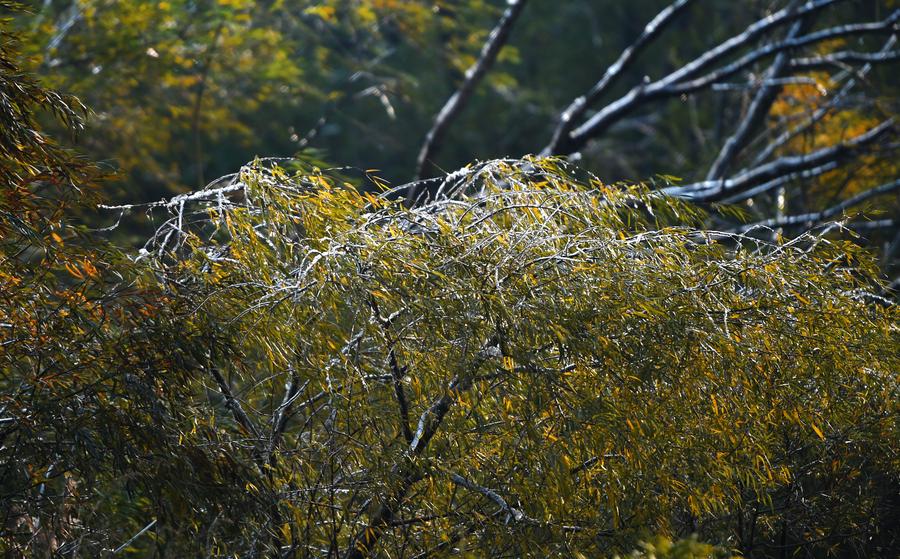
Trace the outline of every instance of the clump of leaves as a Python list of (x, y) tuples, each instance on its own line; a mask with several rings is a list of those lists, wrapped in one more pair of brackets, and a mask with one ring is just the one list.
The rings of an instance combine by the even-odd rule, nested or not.
[(229, 181), (159, 204), (173, 213), (143, 254), (171, 299), (192, 302), (191, 327), (210, 333), (208, 374), (220, 451), (260, 475), (245, 489), (267, 505), (243, 513), (244, 539), (220, 538), (215, 524), (201, 528), (213, 544), (232, 554), (267, 546), (286, 552), (356, 557), (467, 554), (498, 556), (602, 555), (634, 549), (643, 533), (688, 534), (753, 555), (765, 556), (773, 550), (867, 554), (898, 544), (889, 529), (898, 505), (887, 489), (899, 481), (897, 307), (872, 303), (874, 265), (852, 244), (809, 236), (773, 243), (696, 229), (698, 210), (633, 187), (607, 186), (550, 158), (478, 163), (444, 178), (436, 200), (411, 209), (385, 195), (364, 194), (317, 169), (292, 173), (260, 164), (248, 166)]
[[(32, 77), (21, 70), (18, 63), (19, 37), (7, 29), (11, 26), (11, 17), (0, 17), (0, 180), (5, 183), (61, 177), (71, 179), (87, 166), (81, 165), (40, 131), (37, 121), (41, 113), (50, 113), (70, 132), (75, 133), (81, 130), (86, 109), (77, 99), (44, 88)], [(0, 4), (0, 10), (16, 12), (21, 10), (19, 3), (2, 0)]]

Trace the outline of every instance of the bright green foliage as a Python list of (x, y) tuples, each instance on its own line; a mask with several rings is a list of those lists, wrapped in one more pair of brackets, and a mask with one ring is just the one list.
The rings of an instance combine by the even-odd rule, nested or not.
[(249, 166), (221, 190), (208, 190), (166, 204), (174, 215), (148, 247), (147, 258), (171, 297), (193, 304), (192, 327), (213, 337), (204, 376), (214, 392), (209, 444), (257, 475), (244, 486), (260, 506), (242, 511), (242, 536), (208, 523), (197, 527), (209, 553), (230, 554), (276, 545), (306, 555), (407, 557), (465, 551), (473, 556), (602, 556), (633, 548), (644, 533), (690, 534), (755, 557), (832, 552), (863, 556), (896, 546), (897, 503), (887, 489), (899, 482), (897, 308), (870, 303), (872, 264), (850, 244), (811, 237), (773, 244), (693, 229), (697, 211), (637, 188), (605, 186), (592, 177), (577, 178), (556, 160), (492, 161), (468, 168), (446, 179), (454, 197), (414, 209), (352, 189), (330, 173)]

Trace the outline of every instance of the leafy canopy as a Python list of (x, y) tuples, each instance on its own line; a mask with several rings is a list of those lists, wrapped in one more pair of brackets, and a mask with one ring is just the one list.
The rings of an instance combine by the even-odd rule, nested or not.
[[(698, 229), (698, 211), (635, 187), (611, 187), (549, 159), (490, 161), (455, 172), (438, 185), (449, 196), (415, 209), (348, 187), (339, 171), (251, 164), (230, 180), (149, 208), (172, 216), (135, 262), (75, 219), (95, 202), (98, 168), (59, 148), (39, 129), (40, 114), (51, 112), (66, 131), (80, 129), (81, 105), (38, 85), (16, 65), (16, 36), (0, 35), (0, 503), (0, 551), (13, 556), (191, 555), (398, 556), (607, 556), (641, 547), (633, 556), (708, 556), (722, 553), (691, 539), (672, 544), (666, 538), (689, 533), (746, 555), (873, 556), (896, 548), (898, 462), (897, 307), (873, 304), (873, 264), (852, 245), (815, 237), (769, 243)], [(181, 60), (185, 68), (159, 83), (188, 105), (204, 105), (191, 53), (154, 46), (137, 49), (141, 62)], [(242, 8), (201, 24), (198, 53), (247, 51), (232, 30), (246, 24)], [(133, 28), (85, 10), (84, 20), (113, 34)], [(274, 82), (298, 77), (283, 59), (260, 69)], [(264, 53), (279, 39), (261, 31), (247, 36)], [(169, 8), (129, 2), (137, 19)], [(330, 1), (304, 17), (327, 21)], [(209, 83), (210, 104), (224, 87)]]
[[(446, 198), (414, 208), (346, 186), (336, 172), (284, 169), (260, 163), (246, 167), (232, 181), (165, 203), (173, 216), (146, 248), (145, 257), (172, 298), (194, 301), (193, 328), (214, 333), (208, 368), (222, 391), (209, 442), (257, 467), (260, 475), (245, 487), (261, 501), (258, 509), (243, 511), (242, 534), (206, 533), (225, 552), (272, 544), (310, 554), (346, 548), (348, 557), (412, 555), (456, 548), (496, 556), (594, 555), (632, 549), (643, 533), (690, 534), (749, 552), (762, 543), (819, 552), (831, 547), (862, 552), (887, 545), (891, 506), (880, 485), (897, 480), (897, 308), (869, 304), (873, 265), (850, 244), (811, 236), (773, 244), (693, 228), (698, 211), (636, 187), (607, 186), (552, 159), (492, 161), (471, 166), (444, 179)], [(271, 542), (258, 541), (262, 527), (272, 536)]]

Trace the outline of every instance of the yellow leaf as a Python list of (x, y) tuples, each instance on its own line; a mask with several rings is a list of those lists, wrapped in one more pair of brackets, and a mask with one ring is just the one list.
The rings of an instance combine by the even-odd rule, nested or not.
[(77, 267), (67, 262), (66, 261), (65, 266), (69, 273), (73, 276), (79, 279), (84, 279), (84, 275), (79, 271)]
[(811, 423), (810, 425), (819, 438), (824, 441), (825, 439), (823, 432), (821, 430), (815, 423)]
[(328, 6), (314, 6), (306, 9), (304, 13), (317, 16), (326, 21), (332, 23), (336, 20), (336, 12), (335, 8)]

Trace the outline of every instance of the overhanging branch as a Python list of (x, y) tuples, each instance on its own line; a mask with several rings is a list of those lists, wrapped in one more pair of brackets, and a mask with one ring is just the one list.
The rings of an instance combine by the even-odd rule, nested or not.
[[(798, 8), (791, 6), (759, 20), (740, 33), (712, 48), (693, 60), (658, 80), (637, 85), (621, 97), (605, 106), (580, 126), (575, 127), (571, 118), (564, 124), (566, 134), (558, 129), (553, 141), (543, 150), (546, 155), (553, 153), (568, 154), (580, 150), (589, 141), (603, 134), (614, 124), (635, 110), (653, 101), (687, 94), (707, 88), (728, 78), (765, 58), (832, 39), (864, 34), (895, 32), (900, 16), (900, 10), (895, 10), (885, 19), (877, 22), (847, 24), (799, 36), (792, 34), (785, 40), (756, 48), (732, 62), (698, 77), (700, 73), (739, 50), (749, 48), (754, 42), (781, 25), (804, 19), (833, 4), (839, 0), (808, 1)], [(889, 55), (876, 56), (841, 54), (835, 57), (863, 61), (891, 58)], [(795, 71), (796, 66), (782, 60), (775, 62), (781, 75)], [(585, 113), (587, 103), (576, 100), (568, 109), (574, 114)], [(722, 175), (722, 165), (717, 165), (712, 176)], [(723, 162), (732, 157), (726, 152)], [(761, 102), (760, 107), (768, 105)], [(825, 63), (825, 59), (816, 63)]]
[[(707, 173), (706, 180), (714, 180), (722, 177), (740, 151), (746, 144), (752, 132), (760, 125), (767, 115), (781, 88), (777, 81), (786, 74), (789, 58), (786, 53), (779, 53), (764, 78), (762, 83), (744, 117), (735, 131), (726, 141), (714, 162)], [(794, 23), (788, 33), (788, 40), (795, 38), (800, 32), (803, 26), (804, 19)]]
[(773, 228), (795, 226), (812, 226), (839, 216), (852, 207), (856, 206), (872, 198), (900, 190), (900, 179), (895, 181), (867, 190), (845, 200), (840, 203), (821, 211), (769, 219), (740, 227), (738, 232), (743, 233), (760, 228)]

